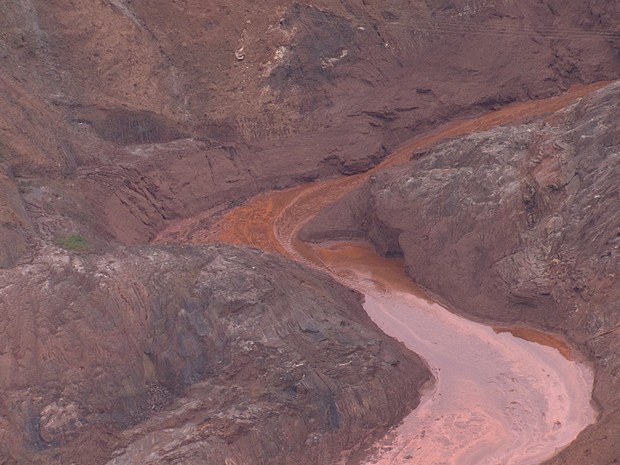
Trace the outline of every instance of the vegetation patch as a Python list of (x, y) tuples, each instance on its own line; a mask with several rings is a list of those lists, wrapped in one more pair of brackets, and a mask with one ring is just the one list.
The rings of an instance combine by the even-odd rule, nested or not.
[(82, 251), (88, 249), (89, 245), (87, 239), (80, 235), (75, 234), (65, 237), (60, 237), (55, 240), (55, 244), (67, 250)]

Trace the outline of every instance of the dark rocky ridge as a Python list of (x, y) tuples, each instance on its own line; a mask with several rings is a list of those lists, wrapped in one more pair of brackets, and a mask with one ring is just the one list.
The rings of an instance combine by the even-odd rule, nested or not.
[(584, 431), (578, 440), (550, 463), (567, 464), (611, 464), (620, 460), (619, 400), (620, 335), (620, 212), (617, 207), (620, 196), (620, 136), (617, 123), (620, 116), (619, 82), (562, 112), (531, 124), (500, 128), (444, 143), (423, 153), (413, 154), (411, 162), (379, 173), (359, 189), (315, 218), (301, 233), (306, 239), (365, 238), (384, 255), (403, 255), (410, 277), (455, 309), (477, 317), (506, 324), (522, 323), (565, 334), (594, 362), (597, 370), (594, 396), (604, 410), (600, 422)]
[(418, 403), (416, 392), (431, 375), (416, 356), (383, 334), (370, 320), (360, 305), (360, 296), (324, 276), (271, 254), (225, 246), (205, 247), (157, 247), (121, 249), (105, 253), (70, 253), (52, 248), (29, 264), (1, 272), (3, 310), (0, 347), (0, 388), (3, 394), (0, 409), (0, 455), (3, 463), (106, 463), (116, 449), (114, 464), (149, 463), (149, 453), (158, 456), (156, 463), (222, 463), (231, 459), (243, 464), (333, 463), (342, 452), (364, 443), (404, 416)]

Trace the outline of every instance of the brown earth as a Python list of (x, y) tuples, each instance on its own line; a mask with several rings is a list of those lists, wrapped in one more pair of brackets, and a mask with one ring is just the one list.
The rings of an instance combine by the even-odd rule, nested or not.
[[(301, 230), (302, 237), (318, 239), (335, 239), (364, 238), (365, 234), (360, 231), (368, 221), (340, 204), (327, 208), (330, 204), (346, 195), (366, 180), (376, 181), (376, 175), (391, 166), (407, 163), (413, 151), (427, 150), (441, 140), (492, 128), (499, 125), (534, 117), (541, 114), (551, 115), (559, 109), (576, 104), (584, 96), (590, 95), (604, 85), (579, 86), (561, 96), (539, 101), (509, 105), (496, 112), (469, 120), (457, 121), (406, 144), (375, 168), (359, 175), (312, 183), (282, 192), (273, 192), (262, 195), (224, 215), (222, 219), (209, 227), (204, 226), (208, 213), (174, 223), (156, 237), (158, 242), (180, 242), (197, 244), (222, 241), (243, 245), (249, 245), (286, 254), (297, 260), (318, 268), (326, 268), (337, 276), (339, 267), (333, 260), (332, 255), (326, 263), (328, 249), (309, 246), (298, 239)], [(409, 293), (416, 288), (409, 282), (403, 281), (402, 264), (364, 254), (360, 268), (368, 272), (376, 267), (380, 272), (377, 281), (388, 283), (390, 290), (404, 289)], [(540, 332), (530, 327), (512, 326), (508, 331), (524, 336), (530, 340), (554, 346), (570, 357), (583, 356), (571, 351), (561, 336)], [(356, 252), (339, 255), (338, 261), (346, 260), (345, 273), (350, 272), (349, 267), (361, 261)], [(512, 325), (529, 324), (527, 320), (509, 320)], [(318, 212), (319, 218), (302, 229)], [(377, 226), (379, 234), (385, 231), (385, 225)], [(341, 277), (346, 283), (351, 278), (347, 275)], [(403, 255), (392, 251), (388, 256)]]
[(620, 114), (619, 83), (607, 87), (567, 109), (528, 124), (503, 127), (460, 138), (423, 151), (414, 152), (409, 163), (379, 172), (361, 187), (320, 214), (301, 233), (307, 239), (365, 238), (383, 255), (402, 257), (413, 280), (457, 311), (500, 324), (523, 324), (563, 333), (593, 361), (597, 369), (594, 397), (603, 410), (599, 422), (582, 433), (578, 440), (550, 463), (575, 464), (611, 464), (620, 461), (618, 375), (620, 371), (619, 318), (617, 303), (620, 298), (619, 272), (620, 216), (616, 207), (620, 172), (617, 119)]
[[(546, 114), (550, 114), (575, 103), (580, 99), (609, 84), (595, 83), (588, 85), (576, 85), (560, 96), (508, 105), (499, 110), (474, 118), (457, 120), (437, 128), (402, 145), (377, 166), (362, 173), (303, 185), (292, 189), (262, 194), (224, 214), (220, 220), (213, 222), (214, 214), (212, 210), (182, 220), (170, 222), (154, 239), (153, 243), (170, 243), (203, 244), (219, 241), (240, 245), (247, 245), (284, 254), (316, 264), (318, 259), (311, 249), (298, 240), (297, 236), (305, 224), (321, 211), (323, 217), (334, 212), (336, 217), (332, 223), (354, 221), (348, 216), (339, 216), (348, 213), (337, 209), (325, 210), (329, 205), (353, 190), (366, 180), (390, 166), (406, 163), (410, 160), (412, 152), (425, 149), (443, 140), (490, 129), (500, 125), (522, 121)], [(357, 225), (346, 224), (344, 237)], [(312, 231), (312, 239), (318, 239), (319, 231)], [(335, 232), (330, 229), (327, 236), (333, 237)], [(309, 238), (302, 233), (302, 238)]]
[[(460, 0), (384, 1), (255, 2), (178, 0), (170, 2), (147, 0), (6, 0), (0, 7), (0, 253), (3, 344), (2, 432), (10, 439), (0, 442), (13, 461), (66, 461), (73, 457), (104, 464), (112, 451), (184, 421), (192, 387), (170, 396), (171, 386), (148, 383), (143, 342), (152, 329), (131, 310), (171, 312), (192, 296), (195, 271), (206, 266), (211, 254), (230, 253), (181, 249), (115, 249), (109, 243), (146, 244), (173, 220), (204, 212), (201, 227), (211, 225), (221, 212), (260, 192), (332, 176), (362, 172), (380, 162), (395, 146), (416, 134), (455, 117), (479, 113), (511, 102), (558, 94), (574, 83), (605, 80), (619, 77), (619, 5), (603, 0), (585, 2), (552, 0), (517, 2)], [(197, 385), (227, 393), (215, 408), (225, 423), (223, 436), (245, 451), (235, 425), (255, 420), (262, 425), (272, 417), (225, 414), (225, 410), (258, 399), (227, 391), (240, 379), (213, 381), (205, 374)], [(404, 406), (399, 404), (382, 413), (374, 411), (363, 430), (342, 428), (325, 449), (309, 449), (311, 453), (332, 455), (402, 417)], [(155, 296), (172, 294), (172, 307), (163, 309), (149, 300), (120, 302), (136, 292), (127, 283), (141, 283)], [(338, 288), (326, 301), (325, 312), (346, 306), (355, 316), (358, 308)], [(150, 399), (164, 399), (169, 413), (144, 422)], [(162, 284), (146, 279), (161, 272), (157, 270), (192, 269)], [(290, 272), (298, 277), (282, 286), (334, 286)], [(186, 362), (163, 355), (163, 374), (183, 369)], [(299, 448), (306, 430), (275, 422), (275, 427), (298, 432), (290, 446)], [(421, 382), (415, 377), (393, 395), (399, 400)], [(322, 399), (309, 396), (308, 409), (320, 416)], [(171, 436), (162, 441), (175, 447), (194, 447)], [(141, 461), (138, 443), (125, 452)], [(121, 268), (101, 272), (108, 258)], [(272, 258), (262, 258), (254, 266), (269, 268)], [(174, 327), (165, 327), (163, 339), (175, 337)], [(298, 360), (288, 351), (279, 364)], [(382, 337), (369, 330), (365, 344)], [(294, 349), (302, 332), (285, 343)], [(179, 335), (178, 344), (193, 336), (191, 331)], [(362, 383), (359, 369), (349, 383)], [(289, 271), (290, 264), (282, 262), (278, 269)], [(183, 358), (194, 349), (182, 346)], [(316, 357), (306, 349), (299, 357)], [(108, 342), (98, 334), (114, 334)], [(102, 372), (106, 383), (94, 382)], [(83, 251), (62, 251), (55, 245)], [(109, 279), (116, 287), (106, 290)]]
[[(30, 256), (31, 244), (76, 232), (93, 238), (140, 244), (152, 239), (165, 221), (228, 205), (267, 189), (286, 187), (319, 177), (363, 171), (380, 161), (394, 146), (418, 132), (454, 117), (498, 107), (512, 101), (542, 97), (561, 92), (574, 83), (610, 79), (620, 75), (618, 5), (604, 0), (586, 2), (553, 0), (518, 2), (451, 0), (386, 2), (376, 0), (302, 3), (277, 0), (259, 3), (228, 0), (207, 3), (196, 1), (111, 0), (95, 3), (83, 0), (9, 0), (0, 7), (0, 102), (0, 157), (6, 191), (35, 191), (35, 199), (3, 201), (1, 262), (5, 267)], [(53, 190), (44, 194), (46, 205), (41, 205), (41, 187)], [(45, 226), (35, 219), (43, 208)]]

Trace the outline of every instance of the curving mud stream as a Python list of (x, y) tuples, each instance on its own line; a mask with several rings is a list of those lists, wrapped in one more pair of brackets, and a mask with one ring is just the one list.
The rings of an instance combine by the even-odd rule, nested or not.
[(367, 245), (339, 243), (317, 249), (317, 253), (332, 272), (343, 282), (365, 293), (365, 309), (382, 330), (399, 340), (426, 360), (437, 379), (435, 386), (423, 396), (420, 406), (405, 419), (403, 424), (376, 445), (366, 464), (481, 465), (537, 464), (553, 455), (558, 449), (572, 441), (583, 428), (595, 419), (590, 403), (593, 375), (587, 368), (564, 357), (558, 348), (566, 349), (560, 341), (548, 340), (549, 345), (534, 343), (457, 316), (425, 297), (411, 284), (406, 284), (406, 277), (398, 264), (378, 257)]
[(203, 243), (217, 241), (248, 245), (280, 253), (326, 271), (343, 283), (364, 293), (366, 310), (379, 327), (425, 359), (435, 375), (437, 383), (424, 394), (419, 407), (406, 417), (401, 425), (376, 444), (365, 464), (460, 465), (534, 465), (550, 457), (573, 440), (582, 429), (595, 420), (595, 413), (590, 402), (594, 374), (585, 366), (571, 359), (570, 349), (560, 339), (525, 328), (492, 328), (455, 315), (429, 299), (409, 280), (398, 261), (380, 257), (366, 245), (353, 243), (305, 244), (297, 238), (300, 228), (327, 205), (349, 192), (375, 172), (390, 165), (406, 161), (412, 152), (444, 139), (487, 129), (494, 126), (556, 111), (598, 88), (599, 84), (574, 88), (562, 96), (541, 101), (516, 104), (479, 118), (454, 122), (431, 134), (418, 138), (402, 147), (375, 169), (363, 174), (300, 186), (294, 189), (262, 195), (233, 210), (208, 230), (201, 227), (202, 216), (177, 222), (161, 233), (154, 242)]

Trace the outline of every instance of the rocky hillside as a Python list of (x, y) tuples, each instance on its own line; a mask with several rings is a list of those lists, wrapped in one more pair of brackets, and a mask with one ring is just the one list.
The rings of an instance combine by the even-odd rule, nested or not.
[(422, 153), (414, 153), (409, 163), (377, 174), (365, 185), (328, 209), (304, 229), (306, 239), (361, 238), (369, 240), (383, 255), (404, 257), (411, 278), (455, 309), (486, 320), (512, 324), (523, 323), (567, 334), (596, 365), (597, 375), (594, 396), (602, 408), (601, 422), (585, 431), (578, 441), (551, 463), (566, 464), (611, 464), (620, 460), (620, 431), (617, 427), (620, 416), (619, 384), (620, 362), (620, 212), (617, 207), (620, 196), (620, 133), (617, 126), (620, 116), (619, 82), (566, 110), (539, 121), (513, 127), (503, 127), (448, 142)]
[(0, 351), (0, 458), (2, 463), (80, 464), (110, 464), (183, 463), (333, 463), (343, 452), (358, 447), (407, 414), (418, 403), (416, 392), (431, 375), (418, 358), (377, 329), (362, 309), (359, 296), (326, 277), (270, 254), (222, 246), (119, 249), (108, 253), (67, 252), (55, 247), (29, 264), (0, 272), (2, 308)]
[[(89, 237), (131, 243), (147, 242), (166, 219), (185, 216), (268, 189), (292, 185), (308, 179), (363, 170), (379, 161), (393, 146), (416, 132), (452, 117), (498, 106), (507, 102), (556, 94), (573, 83), (610, 79), (620, 75), (618, 3), (601, 0), (590, 1), (530, 0), (524, 2), (468, 0), (295, 2), (276, 0), (258, 3), (239, 0), (195, 1), (108, 0), (95, 3), (83, 0), (7, 0), (0, 7), (0, 188), (4, 194), (0, 200), (0, 265), (9, 266), (29, 257), (32, 246), (78, 230)], [(33, 194), (22, 203), (19, 193)]]
[[(406, 138), (454, 117), (489, 110), (509, 102), (557, 94), (574, 83), (607, 80), (620, 76), (620, 5), (606, 0), (396, 0), (243, 1), (239, 0), (4, 0), (0, 5), (0, 399), (0, 463), (146, 463), (150, 453), (159, 462), (178, 463), (190, 456), (213, 461), (228, 459), (252, 463), (325, 463), (398, 420), (415, 402), (417, 389), (428, 375), (415, 357), (379, 333), (362, 313), (356, 296), (328, 280), (277, 257), (229, 248), (151, 248), (147, 244), (167, 221), (205, 211), (223, 211), (255, 193), (319, 178), (365, 171)], [(576, 108), (540, 133), (540, 155), (531, 140), (512, 129), (495, 137), (516, 137), (515, 167), (495, 161), (464, 177), (433, 170), (420, 174), (438, 192), (445, 185), (479, 182), (471, 205), (486, 204), (495, 182), (518, 177), (510, 202), (528, 207), (527, 213), (514, 214), (515, 229), (486, 236), (482, 245), (495, 252), (469, 253), (454, 283), (472, 270), (484, 270), (485, 260), (504, 258), (491, 277), (475, 274), (480, 293), (499, 288), (516, 303), (505, 318), (558, 325), (602, 360), (613, 350), (614, 320), (604, 305), (614, 288), (614, 252), (600, 245), (614, 238), (589, 226), (603, 220), (613, 232), (615, 213), (607, 202), (608, 184), (599, 184), (595, 194), (572, 191), (597, 180), (614, 139), (602, 126), (591, 126), (602, 135), (591, 146), (588, 132), (567, 132), (571, 118), (578, 123), (604, 104), (603, 100)], [(445, 206), (427, 200), (429, 224), (435, 213), (463, 206), (456, 193)], [(540, 268), (541, 292), (517, 265), (524, 261)], [(439, 290), (448, 299), (473, 297), (447, 280)], [(550, 252), (541, 243), (544, 229), (567, 239)], [(570, 295), (589, 300), (560, 325)], [(445, 263), (426, 264), (428, 281), (414, 277), (430, 288)], [(494, 296), (476, 296), (481, 315), (490, 316)], [(533, 251), (510, 258), (502, 247), (523, 248), (527, 241)], [(616, 366), (610, 361), (598, 384), (607, 387)], [(549, 169), (556, 189), (537, 187)], [(612, 399), (599, 387), (598, 397), (610, 412)], [(477, 228), (463, 218), (464, 224), (440, 223), (446, 227)], [(603, 426), (588, 432), (605, 443)], [(438, 230), (434, 250), (447, 240)], [(399, 244), (392, 252), (416, 255)], [(532, 304), (548, 310), (545, 322)], [(467, 235), (466, 246), (476, 245), (476, 235)], [(548, 212), (563, 204), (557, 220)], [(376, 235), (377, 245), (394, 238)], [(442, 170), (452, 163), (446, 154)]]

